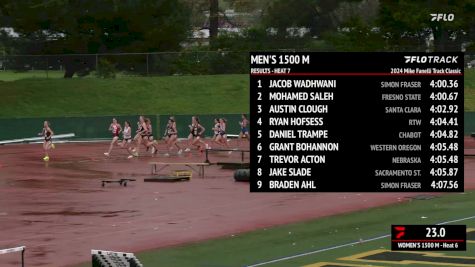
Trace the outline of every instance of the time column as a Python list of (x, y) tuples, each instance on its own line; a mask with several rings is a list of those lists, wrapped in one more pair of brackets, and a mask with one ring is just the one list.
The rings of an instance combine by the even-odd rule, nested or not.
[(463, 191), (463, 114), (464, 110), (463, 91), (463, 76), (435, 76), (427, 80), (429, 87), (428, 105), (429, 139), (427, 159), (428, 161), (428, 175), (430, 178), (427, 189), (434, 191)]
[(268, 179), (267, 176), (268, 156), (266, 150), (268, 146), (268, 141), (263, 134), (267, 132), (268, 116), (267, 104), (268, 94), (266, 84), (268, 84), (268, 77), (264, 75), (251, 75), (250, 83), (250, 95), (251, 113), (250, 122), (251, 126), (250, 133), (250, 150), (251, 154), (250, 167), (250, 188), (251, 192), (263, 192), (267, 191), (265, 187), (268, 184), (263, 180)]

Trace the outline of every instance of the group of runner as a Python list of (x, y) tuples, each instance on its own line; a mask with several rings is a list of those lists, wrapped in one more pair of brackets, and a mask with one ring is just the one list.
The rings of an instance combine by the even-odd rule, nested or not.
[[(127, 150), (129, 159), (139, 156), (140, 147), (143, 145), (146, 150), (153, 154), (157, 154), (159, 150), (158, 141), (154, 139), (153, 132), (153, 128), (150, 119), (140, 115), (137, 125), (137, 129), (132, 137), (132, 129), (129, 121), (125, 121), (123, 127), (114, 117), (108, 129), (112, 134), (112, 139), (108, 151), (103, 154), (109, 157), (114, 147), (118, 146)], [(203, 139), (206, 129), (202, 126), (197, 116), (192, 116), (189, 128), (188, 143), (185, 149), (179, 144), (177, 127), (175, 118), (172, 115), (168, 120), (164, 135), (164, 138), (167, 149), (165, 156), (169, 156), (173, 149), (177, 148), (177, 154), (181, 154), (184, 152), (190, 152), (192, 147), (201, 152), (210, 147)], [(222, 118), (216, 118), (212, 129), (214, 134), (211, 140), (214, 144), (229, 148), (226, 131), (226, 119)], [(44, 136), (44, 140), (43, 147), (45, 155), (43, 160), (48, 161), (49, 157), (48, 151), (54, 147), (52, 140), (53, 132), (48, 121), (44, 121), (43, 131), (39, 134)], [(248, 120), (246, 115), (242, 114), (240, 123), (241, 129), (239, 134), (239, 138), (245, 138), (249, 139)], [(122, 140), (119, 139), (122, 133)], [(232, 151), (227, 152), (232, 154)]]

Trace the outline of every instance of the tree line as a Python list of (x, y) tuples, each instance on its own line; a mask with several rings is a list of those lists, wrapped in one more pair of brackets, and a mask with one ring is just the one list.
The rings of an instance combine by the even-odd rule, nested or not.
[[(339, 51), (394, 51), (417, 50), (446, 51), (474, 50), (475, 24), (475, 0), (418, 0), (255, 0), (51, 0), (0, 0), (0, 46), (5, 54), (74, 54), (179, 51), (186, 49), (182, 45), (190, 36), (192, 31), (200, 28), (207, 21), (210, 37), (209, 45), (193, 49), (229, 51), (246, 51), (263, 49), (297, 49)], [(220, 21), (226, 9), (233, 9), (240, 14), (248, 14), (246, 25), (239, 33), (218, 34)], [(69, 57), (70, 62), (65, 62), (65, 78), (71, 77), (84, 66), (73, 57)], [(13, 29), (18, 36), (13, 36), (4, 29)], [(441, 14), (436, 19), (430, 14)], [(447, 19), (447, 13), (454, 16)]]

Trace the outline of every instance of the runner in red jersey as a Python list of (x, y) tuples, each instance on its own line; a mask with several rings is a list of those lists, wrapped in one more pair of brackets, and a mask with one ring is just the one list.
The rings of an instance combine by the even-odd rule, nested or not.
[(114, 119), (113, 117), (112, 122), (109, 127), (109, 131), (113, 132), (112, 133), (112, 139), (108, 152), (105, 152), (104, 155), (108, 157), (109, 157), (114, 145), (118, 143), (119, 138), (119, 134), (122, 132), (122, 128), (115, 118)]

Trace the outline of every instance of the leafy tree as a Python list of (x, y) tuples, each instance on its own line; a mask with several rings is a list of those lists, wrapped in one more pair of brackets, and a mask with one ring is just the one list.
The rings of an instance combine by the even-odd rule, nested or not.
[(209, 0), (210, 4), (210, 9), (209, 18), (210, 24), (209, 28), (210, 38), (213, 39), (217, 37), (218, 36), (219, 18), (219, 4), (218, 0)]
[[(84, 0), (80, 1), (70, 0), (4, 0), (0, 6), (2, 17), (2, 26), (13, 27), (20, 37), (31, 40), (34, 44), (27, 53), (47, 54), (52, 53), (64, 54), (81, 53), (128, 52), (145, 52), (175, 50), (179, 48), (180, 42), (186, 38), (189, 30), (189, 10), (183, 1), (171, 0)], [(90, 64), (90, 62), (84, 62), (78, 57), (65, 57), (65, 78), (70, 78), (79, 70)]]
[(274, 0), (268, 2), (264, 9), (263, 20), (264, 27), (270, 27), (277, 28), (279, 35), (286, 35), (286, 29), (290, 27), (304, 27), (309, 28), (312, 35), (317, 35), (318, 36), (327, 31), (335, 30), (338, 25), (337, 22), (333, 16), (335, 11), (341, 3), (348, 2), (353, 2), (350, 0), (345, 1), (339, 0), (296, 0), (292, 1), (284, 0)]
[(273, 0), (227, 0), (231, 7), (239, 12), (247, 12), (251, 13), (263, 9), (267, 3), (268, 3)]
[(328, 32), (324, 34), (324, 39), (331, 44), (332, 48), (338, 51), (369, 51), (367, 52), (376, 51), (381, 51), (385, 50), (385, 41), (382, 35), (378, 31), (374, 31), (372, 24), (365, 23), (362, 19), (355, 17), (342, 24), (342, 28), (344, 30), (332, 32)]
[[(475, 35), (475, 1), (471, 0), (425, 0), (421, 1), (403, 0), (381, 0), (378, 24), (381, 28), (381, 32), (386, 36), (389, 44), (393, 46), (406, 45), (425, 45), (426, 40), (433, 36), (434, 40), (434, 47), (436, 51), (453, 50), (459, 50), (462, 42), (466, 42), (474, 39)], [(455, 16), (453, 21), (433, 20), (430, 14), (448, 14), (450, 13)]]
[[(336, 13), (340, 20), (340, 26), (337, 31), (329, 32), (323, 37), (339, 50), (350, 50), (359, 51), (364, 50), (409, 51), (423, 51), (429, 49), (440, 51), (455, 50), (460, 51), (463, 43), (469, 44), (473, 42), (475, 35), (475, 1), (471, 0), (423, 0), (419, 1), (405, 0), (378, 0), (377, 13), (370, 16), (376, 8), (375, 4), (369, 5), (370, 1), (363, 1), (356, 6), (344, 4), (338, 8)], [(454, 21), (433, 20), (430, 14), (454, 14)]]

